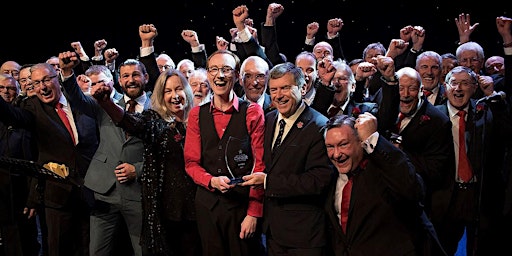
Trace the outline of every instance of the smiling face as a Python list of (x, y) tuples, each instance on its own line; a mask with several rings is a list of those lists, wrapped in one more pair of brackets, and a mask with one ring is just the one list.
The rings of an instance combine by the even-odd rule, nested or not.
[(431, 92), (439, 84), (441, 77), (442, 73), (441, 68), (442, 63), (439, 63), (437, 59), (433, 56), (425, 56), (419, 60), (417, 64), (417, 70), (421, 76), (423, 87)]
[(148, 74), (144, 74), (141, 70), (138, 65), (125, 65), (120, 67), (119, 83), (122, 87), (125, 94), (130, 98), (134, 99), (142, 95), (145, 86), (148, 78)]
[(349, 71), (345, 69), (340, 69), (335, 72), (332, 82), (334, 86), (335, 93), (333, 102), (338, 106), (344, 104), (348, 99), (350, 94), (354, 92), (355, 90), (355, 83), (352, 83), (350, 80), (351, 75)]
[(213, 92), (215, 97), (219, 96), (223, 98), (228, 97), (236, 81), (236, 76), (237, 76), (235, 68), (236, 66), (236, 61), (233, 56), (227, 53), (217, 53), (210, 56), (208, 63), (208, 80)]
[(446, 84), (446, 93), (448, 100), (453, 107), (460, 110), (464, 109), (466, 107), (477, 88), (477, 84), (473, 77), (468, 73), (464, 71), (457, 72), (453, 72), (459, 70), (459, 68), (454, 68), (450, 77)]
[(208, 96), (210, 89), (209, 83), (207, 79), (207, 74), (205, 70), (199, 71), (201, 70), (195, 70), (188, 79), (193, 95), (194, 106), (200, 105), (206, 98)]
[(186, 95), (184, 90), (184, 86), (181, 82), (181, 79), (177, 75), (173, 75), (168, 77), (165, 83), (164, 94), (164, 102), (166, 107), (173, 115), (178, 116), (182, 116), (188, 103), (186, 99)]
[(294, 114), (300, 105), (302, 100), (300, 90), (295, 81), (293, 74), (289, 73), (285, 73), (282, 77), (271, 79), (269, 80), (269, 84), (270, 94), (272, 101), (277, 110), (285, 117), (289, 117)]
[(342, 126), (331, 128), (325, 133), (325, 143), (327, 150), (328, 157), (337, 169), (340, 174), (345, 174), (356, 169), (363, 158), (363, 149), (358, 137), (350, 126), (346, 125), (342, 125)]
[(269, 69), (268, 65), (264, 60), (260, 58), (255, 56), (251, 56), (242, 64), (240, 78), (241, 76), (242, 85), (244, 89), (246, 98), (253, 102), (257, 102), (260, 98), (265, 92), (266, 88), (266, 77)]
[(9, 103), (13, 101), (17, 95), (18, 93), (18, 89), (16, 80), (12, 76), (4, 74), (0, 74), (0, 95), (5, 101)]
[(31, 68), (31, 80), (34, 86), (34, 90), (37, 96), (42, 102), (47, 104), (54, 105), (59, 102), (62, 92), (61, 88), (56, 71), (50, 65), (46, 64), (37, 64)]
[(304, 74), (306, 82), (306, 83), (302, 88), (301, 92), (302, 96), (304, 96), (310, 91), (313, 86), (314, 81), (317, 79), (317, 76), (316, 61), (314, 57), (315, 56), (304, 54), (300, 54), (296, 59), (295, 65), (299, 68), (301, 69)]
[(413, 114), (416, 110), (419, 100), (419, 93), (420, 85), (419, 81), (406, 75), (399, 78), (399, 88), (400, 102), (399, 106), (400, 108), (400, 112), (406, 115)]

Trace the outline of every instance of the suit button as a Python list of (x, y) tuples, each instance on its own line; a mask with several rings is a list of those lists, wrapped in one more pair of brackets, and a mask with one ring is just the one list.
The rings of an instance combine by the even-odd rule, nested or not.
[(220, 173), (223, 171), (220, 169), (218, 169), (217, 172)]

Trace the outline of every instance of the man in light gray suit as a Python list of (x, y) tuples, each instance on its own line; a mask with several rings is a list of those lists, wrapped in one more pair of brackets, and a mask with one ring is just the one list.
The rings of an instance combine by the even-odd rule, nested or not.
[[(86, 76), (79, 76), (77, 80), (69, 79), (63, 83), (66, 91), (70, 96), (71, 104), (76, 105), (81, 112), (95, 118), (98, 122), (100, 133), (100, 144), (92, 160), (85, 177), (85, 186), (94, 191), (95, 201), (90, 219), (91, 233), (90, 251), (91, 255), (112, 255), (115, 236), (117, 229), (126, 223), (133, 250), (136, 255), (142, 255), (142, 250), (139, 242), (142, 224), (141, 187), (138, 179), (142, 173), (143, 159), (143, 144), (140, 139), (125, 133), (121, 128), (117, 126), (92, 97), (87, 96), (82, 93), (78, 84), (90, 82), (92, 87), (103, 83), (113, 86), (113, 76), (107, 67), (102, 65), (93, 65), (85, 72)], [(118, 66), (119, 82), (123, 89), (124, 95), (113, 90), (112, 98), (123, 108), (131, 112), (130, 106), (135, 106), (135, 111), (140, 113), (150, 105), (149, 95), (143, 89), (149, 78), (144, 64), (134, 59), (128, 59)], [(64, 57), (69, 55), (70, 60), (78, 63), (78, 59), (75, 60), (75, 53), (66, 52)]]

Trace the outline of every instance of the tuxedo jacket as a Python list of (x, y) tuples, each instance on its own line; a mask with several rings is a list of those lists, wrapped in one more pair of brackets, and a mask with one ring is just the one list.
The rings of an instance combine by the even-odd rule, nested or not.
[[(483, 103), (477, 104), (476, 100), (471, 99), (467, 115), (465, 136), (468, 157), (478, 186), (477, 193), (480, 193), (481, 199), (480, 213), (484, 216), (489, 217), (491, 220), (497, 216), (500, 216), (503, 210), (505, 189), (505, 182), (503, 178), (503, 167), (505, 152), (510, 149), (512, 139), (510, 134), (512, 123), (504, 100), (488, 104)], [(456, 179), (452, 179), (450, 187), (444, 191), (444, 195), (440, 196), (441, 205), (447, 208), (453, 194)], [(448, 109), (446, 104), (435, 106), (443, 113), (448, 116)]]
[[(332, 103), (333, 98), (335, 93), (333, 89), (321, 85), (316, 88), (316, 94), (311, 106), (312, 107), (324, 115), (328, 117), (328, 110)], [(359, 114), (369, 112), (376, 116), (378, 115), (378, 107), (377, 103), (371, 102), (366, 102), (356, 103), (351, 96), (351, 98), (349, 98), (349, 102), (343, 112), (343, 114), (351, 116), (357, 118)]]
[(329, 255), (378, 255), (382, 256), (417, 255), (423, 250), (423, 246), (428, 245), (428, 235), (423, 228), (423, 220), (419, 217), (421, 213), (420, 203), (424, 195), (422, 180), (420, 176), (416, 174), (415, 168), (404, 153), (380, 135), (373, 153), (366, 156), (368, 163), (364, 169), (357, 169), (352, 178), (353, 183), (347, 223), (346, 233), (343, 233), (334, 205), (335, 200), (336, 178), (331, 181), (325, 204), (325, 209), (328, 217)]
[[(25, 101), (22, 108), (12, 106), (11, 104), (7, 104), (4, 100), (0, 100), (0, 110), (3, 114), (0, 116), (0, 120), (5, 124), (15, 124), (30, 130), (37, 142), (38, 152), (38, 156), (37, 163), (42, 164), (50, 162), (54, 162), (66, 165), (76, 175), (83, 178), (85, 175), (92, 156), (91, 152), (95, 151), (98, 139), (97, 128), (95, 120), (82, 114), (70, 103), (78, 134), (79, 143), (75, 146), (71, 136), (63, 123), (59, 117), (54, 107), (43, 103), (36, 97), (31, 97)], [(80, 195), (80, 193), (76, 193), (78, 187), (68, 181), (63, 181), (48, 177), (45, 180), (44, 198), (43, 199), (46, 207), (57, 208), (68, 206), (75, 201), (80, 199), (71, 195)]]
[(263, 232), (271, 234), (272, 238), (282, 245), (292, 247), (320, 247), (326, 244), (325, 227), (325, 213), (323, 209), (323, 202), (326, 196), (328, 183), (332, 180), (334, 172), (330, 166), (330, 161), (327, 155), (322, 128), (327, 123), (327, 118), (307, 105), (303, 112), (298, 118), (289, 132), (283, 139), (281, 145), (272, 153), (273, 138), (279, 111), (274, 110), (266, 114), (266, 122), (264, 144), (264, 160), (267, 173), (264, 204), (263, 223)]
[[(96, 119), (99, 126), (100, 140), (99, 146), (93, 156), (84, 181), (85, 186), (99, 194), (106, 195), (114, 188), (118, 189), (123, 197), (130, 200), (137, 201), (141, 201), (141, 187), (138, 181), (142, 173), (143, 157), (143, 152), (144, 148), (142, 140), (134, 136), (126, 137), (125, 131), (114, 123), (108, 114), (99, 106), (94, 98), (84, 95), (78, 86), (74, 77), (72, 77), (63, 82), (64, 90), (69, 94), (71, 103), (79, 108), (81, 112), (90, 117)], [(114, 172), (116, 166), (124, 162), (129, 163), (135, 166), (137, 176), (136, 180), (121, 184), (117, 179)], [(116, 92), (114, 100), (121, 108), (125, 109), (126, 104), (124, 101), (123, 95)], [(150, 107), (149, 95), (145, 103), (144, 110)], [(152, 93), (146, 93), (147, 96)]]
[(454, 181), (454, 169), (455, 165), (454, 158), (454, 149), (452, 133), (451, 129), (452, 125), (449, 118), (424, 99), (421, 105), (416, 112), (408, 124), (403, 128), (401, 132), (395, 131), (402, 137), (401, 148), (408, 156), (416, 168), (416, 172), (420, 174), (423, 179), (426, 186), (427, 195), (425, 199), (426, 213), (431, 214), (430, 207), (438, 207), (437, 203), (443, 200), (439, 191), (450, 187), (450, 181)]
[(445, 104), (446, 100), (447, 102), (446, 91), (446, 87), (442, 84), (441, 84), (438, 86), (439, 90), (438, 89), (436, 99), (433, 105), (438, 105)]

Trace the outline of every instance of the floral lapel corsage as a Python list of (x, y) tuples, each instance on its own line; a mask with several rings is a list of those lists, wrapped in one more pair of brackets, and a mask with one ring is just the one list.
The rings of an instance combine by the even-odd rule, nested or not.
[(478, 103), (480, 104), (477, 104), (475, 108), (476, 114), (478, 114), (483, 111), (484, 111), (486, 107), (483, 103)]
[(475, 106), (475, 117), (478, 119), (480, 119), (485, 111), (487, 106), (485, 104), (481, 103), (480, 103)]
[(352, 116), (357, 118), (361, 113), (361, 111), (358, 107), (354, 107), (352, 110)]
[(429, 121), (430, 121), (431, 118), (427, 115), (422, 115), (420, 118), (420, 125), (421, 125)]
[(300, 129), (303, 128), (304, 123), (301, 121), (299, 121), (296, 126), (298, 126), (296, 127)]
[(174, 140), (179, 143), (181, 141), (185, 138), (184, 137), (182, 134), (178, 133), (174, 135)]

